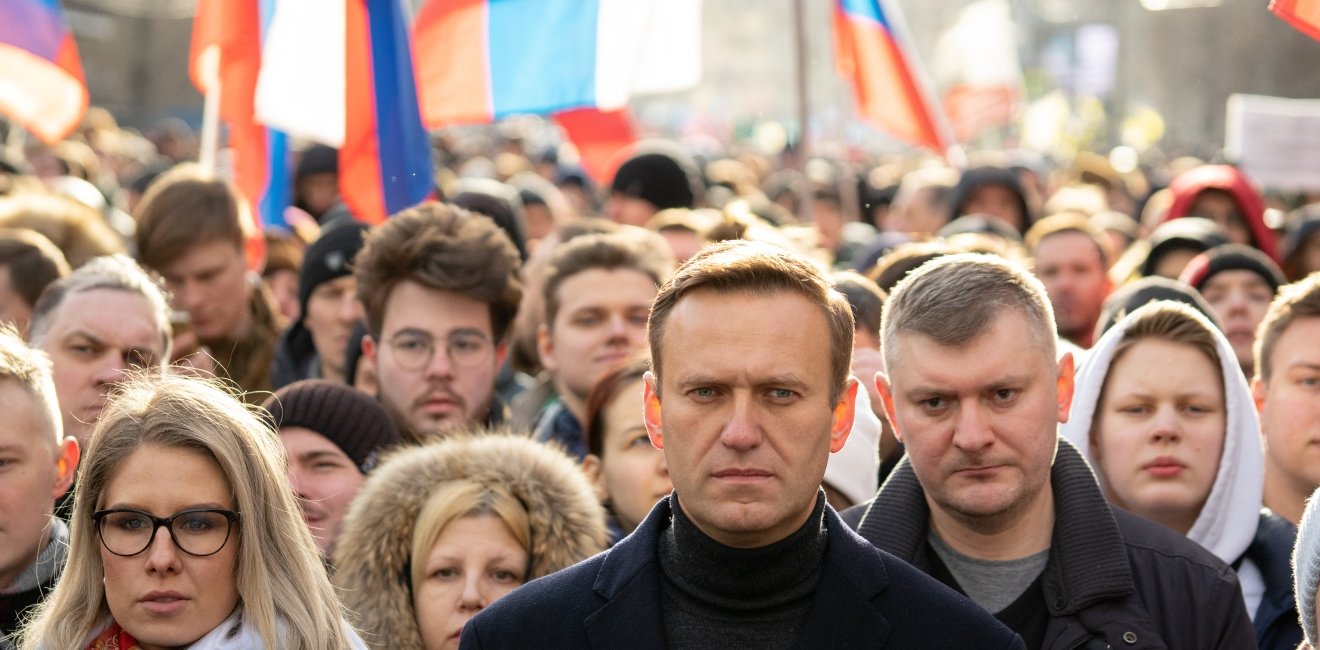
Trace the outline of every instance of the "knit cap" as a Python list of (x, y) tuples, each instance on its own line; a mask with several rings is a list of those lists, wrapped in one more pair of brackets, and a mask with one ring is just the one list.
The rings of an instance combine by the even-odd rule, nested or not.
[(1308, 644), (1313, 648), (1320, 639), (1317, 635), (1316, 604), (1317, 589), (1320, 585), (1320, 497), (1320, 489), (1308, 499), (1307, 506), (1299, 526), (1292, 560), (1294, 576), (1294, 591), (1301, 624)]
[(276, 428), (299, 426), (321, 434), (341, 449), (364, 475), (375, 466), (379, 453), (400, 442), (400, 436), (396, 426), (383, 406), (375, 399), (363, 392), (342, 383), (321, 379), (310, 379), (292, 383), (278, 390), (262, 404), (270, 414)]
[(611, 191), (646, 200), (658, 209), (695, 207), (702, 192), (702, 182), (695, 162), (683, 149), (664, 143), (649, 143), (620, 165), (611, 184)]
[(1260, 275), (1275, 293), (1279, 287), (1286, 282), (1282, 273), (1277, 264), (1262, 252), (1254, 248), (1239, 244), (1227, 244), (1218, 246), (1192, 259), (1184, 270), (1179, 279), (1200, 291), (1213, 276), (1223, 271), (1234, 270), (1244, 270)]
[(351, 263), (362, 247), (365, 235), (371, 228), (361, 223), (348, 223), (325, 230), (306, 250), (299, 276), (299, 301), (304, 314), (310, 296), (317, 286), (352, 273)]

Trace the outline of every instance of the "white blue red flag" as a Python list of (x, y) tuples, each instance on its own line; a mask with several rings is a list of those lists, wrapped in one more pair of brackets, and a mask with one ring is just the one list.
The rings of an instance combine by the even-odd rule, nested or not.
[(88, 94), (76, 45), (67, 23), (59, 0), (0, 0), (0, 111), (45, 142), (54, 143), (63, 139), (78, 125), (88, 105)]

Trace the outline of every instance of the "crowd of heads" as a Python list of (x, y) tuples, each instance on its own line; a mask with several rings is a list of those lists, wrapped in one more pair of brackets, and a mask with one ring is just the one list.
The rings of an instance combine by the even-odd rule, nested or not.
[[(180, 125), (162, 149), (102, 118), (61, 148), (32, 147), (9, 157), (0, 181), (0, 396), (0, 461), (33, 466), (21, 481), (0, 470), (0, 555), (0, 592), (60, 547), (63, 576), (43, 575), (45, 598), (1, 631), (28, 647), (77, 647), (93, 636), (125, 632), (151, 645), (185, 645), (226, 626), (272, 647), (453, 647), (468, 618), (524, 583), (574, 565), (638, 530), (667, 497), (712, 540), (737, 549), (771, 545), (802, 525), (822, 488), (839, 511), (867, 500), (892, 472), (911, 472), (923, 489), (933, 527), (987, 534), (1015, 530), (1045, 534), (1059, 447), (1079, 450), (1109, 504), (1169, 527), (1232, 565), (1246, 551), (1262, 504), (1297, 525), (1320, 478), (1316, 423), (1320, 421), (1320, 212), (1309, 196), (1262, 194), (1238, 168), (1179, 159), (1120, 174), (1095, 156), (1052, 162), (1018, 152), (987, 154), (962, 171), (916, 155), (791, 164), (741, 143), (722, 151), (657, 140), (628, 151), (610, 179), (595, 179), (509, 130), (458, 130), (435, 135), (436, 197), (369, 225), (339, 200), (337, 151), (317, 145), (300, 151), (285, 228), (257, 232), (249, 204), (226, 176), (193, 163)], [(776, 490), (751, 494), (725, 475), (762, 471), (778, 477)], [(1297, 592), (1313, 641), (1315, 572), (1298, 574)], [(1320, 550), (1299, 542), (1297, 566), (1320, 565)], [(160, 624), (159, 612), (183, 612), (186, 624)]]

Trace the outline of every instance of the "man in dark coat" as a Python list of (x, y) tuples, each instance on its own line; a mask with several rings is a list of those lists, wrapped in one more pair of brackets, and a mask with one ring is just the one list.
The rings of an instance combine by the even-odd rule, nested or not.
[(986, 611), (852, 534), (826, 502), (820, 486), (829, 454), (843, 448), (851, 429), (858, 383), (849, 374), (854, 326), (850, 306), (811, 262), (781, 249), (734, 241), (709, 248), (695, 256), (666, 283), (654, 302), (648, 329), (654, 367), (645, 379), (644, 420), (652, 444), (664, 451), (676, 491), (657, 505), (638, 529), (612, 549), (581, 564), (523, 586), (473, 618), (461, 633), (461, 648), (568, 647), (756, 647), (1019, 648), (1022, 642)]
[(995, 257), (955, 254), (927, 264), (899, 284), (886, 303), (881, 329), (888, 373), (874, 378), (887, 415), (908, 453), (872, 501), (844, 513), (866, 539), (966, 594), (1019, 634), (1030, 648), (1253, 648), (1256, 642), (1236, 576), (1224, 563), (1184, 537), (1127, 513), (1110, 509), (1081, 453), (1058, 436), (1058, 424), (1067, 421), (1073, 393), (1073, 362), (1069, 354), (1056, 362), (1054, 321), (1044, 286), (1027, 272)]

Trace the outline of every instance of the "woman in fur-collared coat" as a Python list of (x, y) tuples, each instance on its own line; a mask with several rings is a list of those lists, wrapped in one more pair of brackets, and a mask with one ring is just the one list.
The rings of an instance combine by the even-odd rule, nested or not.
[(495, 433), (487, 435), (461, 435), (395, 452), (371, 476), (348, 513), (335, 554), (336, 580), (356, 627), (371, 647), (404, 650), (457, 647), (457, 636), (464, 623), (484, 607), (521, 584), (572, 565), (606, 548), (605, 514), (580, 467), (560, 451), (518, 435)]

